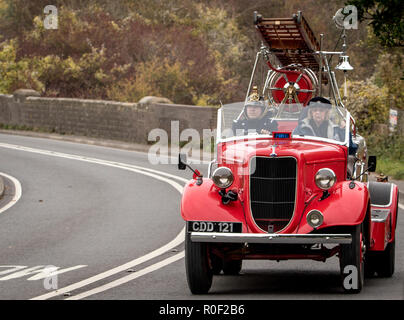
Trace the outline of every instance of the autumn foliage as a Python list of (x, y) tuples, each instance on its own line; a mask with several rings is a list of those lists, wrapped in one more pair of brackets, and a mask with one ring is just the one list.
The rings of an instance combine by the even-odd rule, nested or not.
[[(23, 5), (22, 1), (18, 1), (22, 7), (16, 7), (16, 3), (7, 0), (0, 2), (3, 16), (0, 27), (9, 33), (4, 32), (0, 50), (0, 92), (9, 93), (21, 87), (30, 88), (40, 91), (44, 96), (108, 99), (123, 101), (137, 101), (145, 95), (164, 96), (178, 103), (207, 105), (215, 103), (220, 99), (240, 98), (239, 86), (240, 76), (231, 67), (232, 63), (237, 63), (243, 55), (242, 50), (234, 51), (246, 41), (238, 31), (234, 21), (226, 18), (226, 12), (219, 9), (210, 9), (201, 4), (188, 2), (195, 17), (179, 16), (169, 12), (168, 17), (158, 16), (152, 19), (140, 14), (130, 6), (131, 2), (120, 1), (129, 10), (124, 14), (114, 14), (108, 11), (101, 1), (90, 1), (88, 7), (75, 9), (74, 1), (66, 1), (59, 8), (58, 30), (48, 30), (44, 28), (44, 15), (40, 13), (44, 6), (42, 1), (31, 1), (25, 16), (31, 16), (32, 20), (17, 21), (9, 17), (12, 8), (22, 10)], [(235, 47), (218, 50), (214, 45), (214, 41), (221, 43), (224, 39), (233, 37), (238, 38)], [(221, 28), (211, 22), (209, 15), (221, 18)], [(34, 2), (39, 4), (33, 7)]]
[[(163, 96), (177, 103), (204, 105), (217, 105), (219, 101), (226, 102), (240, 101), (244, 98), (254, 57), (261, 40), (254, 28), (252, 21), (253, 12), (257, 10), (266, 17), (287, 17), (301, 9), (316, 35), (325, 33), (325, 48), (331, 50), (335, 48), (340, 32), (334, 25), (332, 18), (336, 11), (344, 5), (344, 1), (308, 0), (303, 3), (298, 0), (259, 0), (254, 2), (242, 0), (113, 0), (56, 0), (51, 2), (58, 8), (58, 30), (47, 30), (44, 26), (44, 8), (49, 2), (45, 0), (0, 0), (0, 93), (11, 93), (18, 88), (33, 88), (44, 96), (104, 99), (135, 102), (147, 95)], [(355, 71), (349, 74), (349, 78), (356, 86), (371, 87), (376, 96), (382, 97), (387, 87), (389, 97), (399, 96), (402, 81), (386, 83), (388, 78), (382, 70), (389, 70), (377, 56), (387, 54), (376, 44), (372, 43), (372, 33), (362, 24), (359, 29), (348, 31), (348, 52)], [(388, 55), (395, 67), (394, 74), (398, 80), (402, 75), (402, 52)], [(394, 107), (402, 105), (394, 102)]]

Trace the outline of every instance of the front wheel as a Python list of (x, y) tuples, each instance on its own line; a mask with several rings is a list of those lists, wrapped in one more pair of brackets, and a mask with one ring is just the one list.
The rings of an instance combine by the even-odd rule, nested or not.
[(363, 224), (353, 227), (350, 233), (352, 234), (352, 243), (347, 245), (340, 245), (340, 264), (342, 283), (345, 292), (350, 293), (358, 293), (361, 291), (364, 284), (364, 259), (366, 251), (365, 241), (363, 234)]
[(188, 285), (190, 290), (193, 294), (206, 294), (209, 290), (212, 284), (213, 273), (210, 267), (208, 253), (208, 248), (206, 243), (194, 242), (191, 241), (189, 233), (186, 233), (185, 242), (185, 262)]

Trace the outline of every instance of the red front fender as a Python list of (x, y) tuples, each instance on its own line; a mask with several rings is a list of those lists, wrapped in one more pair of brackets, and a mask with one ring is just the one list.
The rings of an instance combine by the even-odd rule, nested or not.
[(221, 197), (218, 193), (219, 189), (213, 184), (212, 180), (205, 178), (200, 186), (197, 185), (195, 180), (191, 180), (184, 188), (181, 204), (181, 215), (185, 221), (211, 221), (234, 222), (243, 222), (243, 228), (242, 232), (247, 232), (245, 217), (242, 205), (239, 200), (233, 201), (226, 205), (222, 204)]
[(360, 182), (355, 181), (355, 187), (351, 189), (349, 186), (351, 181), (343, 181), (336, 184), (332, 189), (329, 196), (325, 200), (320, 200), (321, 196), (319, 196), (313, 200), (308, 206), (303, 215), (298, 232), (301, 233), (306, 233), (310, 232), (314, 229), (308, 225), (306, 218), (307, 213), (315, 209), (321, 211), (324, 217), (324, 223), (317, 229), (320, 230), (327, 227), (338, 226), (351, 226), (360, 224), (364, 221), (368, 209), (369, 199), (369, 195), (368, 190), (365, 184)]

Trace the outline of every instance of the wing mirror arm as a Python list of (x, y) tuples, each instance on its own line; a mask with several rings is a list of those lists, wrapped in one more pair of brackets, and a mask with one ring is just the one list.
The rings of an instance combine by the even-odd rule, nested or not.
[(186, 154), (182, 154), (180, 153), (178, 157), (178, 170), (186, 170), (186, 168), (189, 168), (193, 173), (193, 178), (197, 181), (196, 183), (198, 186), (202, 184), (203, 180), (202, 181), (203, 176), (197, 169), (193, 169), (187, 162), (187, 158)]

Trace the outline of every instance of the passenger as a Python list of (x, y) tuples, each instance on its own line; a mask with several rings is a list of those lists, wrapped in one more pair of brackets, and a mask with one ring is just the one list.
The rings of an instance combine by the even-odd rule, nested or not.
[(269, 134), (273, 131), (277, 131), (277, 122), (272, 120), (272, 111), (265, 112), (266, 108), (265, 103), (262, 98), (250, 97), (249, 101), (245, 104), (243, 112), (244, 118), (238, 120), (234, 120), (232, 128), (235, 135), (246, 135), (250, 133)]
[(308, 112), (307, 117), (300, 121), (298, 125), (293, 132), (294, 135), (301, 135), (314, 136), (337, 140), (340, 141), (344, 141), (345, 133), (345, 129), (331, 122), (329, 118), (331, 108), (332, 108), (331, 102), (327, 99), (320, 97), (316, 97), (311, 99), (308, 106)]

